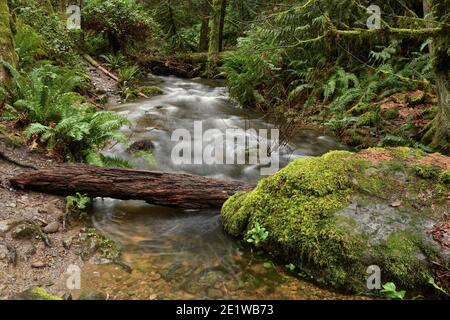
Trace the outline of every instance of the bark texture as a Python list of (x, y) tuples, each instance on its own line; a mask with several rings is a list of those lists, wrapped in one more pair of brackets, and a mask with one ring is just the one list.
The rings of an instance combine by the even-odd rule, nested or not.
[(107, 168), (79, 164), (64, 165), (26, 172), (10, 180), (11, 184), (17, 188), (26, 189), (63, 196), (72, 195), (78, 192), (87, 194), (92, 197), (108, 197), (125, 200), (144, 200), (151, 204), (188, 209), (219, 208), (231, 196), (239, 191), (250, 191), (254, 186), (245, 183), (234, 181), (224, 181), (182, 173), (173, 173)]

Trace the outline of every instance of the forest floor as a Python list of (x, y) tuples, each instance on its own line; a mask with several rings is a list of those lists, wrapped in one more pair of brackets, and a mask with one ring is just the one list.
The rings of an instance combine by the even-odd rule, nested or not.
[[(0, 295), (0, 299), (7, 299), (33, 286), (43, 287), (56, 294), (64, 294), (64, 292), (54, 292), (52, 288), (58, 280), (64, 277), (68, 267), (73, 264), (81, 267), (83, 263), (80, 254), (84, 227), (79, 224), (72, 224), (63, 231), (62, 224), (65, 208), (64, 198), (50, 195), (13, 189), (8, 182), (10, 178), (29, 169), (24, 168), (4, 159), (0, 159)], [(25, 163), (40, 167), (51, 167), (56, 161), (39, 152), (33, 152), (24, 147), (7, 147), (4, 142), (0, 140), (0, 150), (10, 158)]]
[[(92, 230), (88, 228), (87, 221), (78, 219), (70, 219), (63, 228), (64, 215), (66, 211), (64, 198), (35, 192), (17, 190), (11, 187), (9, 179), (32, 168), (21, 167), (20, 163), (34, 167), (50, 167), (62, 161), (56, 154), (46, 154), (44, 150), (34, 149), (32, 145), (24, 146), (17, 137), (20, 133), (6, 123), (1, 125), (8, 133), (4, 135), (0, 132), (0, 291), (0, 300), (13, 298), (22, 292), (32, 287), (42, 287), (50, 293), (61, 297), (70, 292), (65, 286), (68, 275), (67, 270), (72, 265), (82, 268), (85, 263), (93, 263), (100, 258), (96, 242), (97, 238), (92, 236)], [(89, 93), (88, 99), (104, 108), (122, 102), (118, 93), (117, 82), (107, 76), (93, 67), (87, 67), (93, 87)], [(7, 160), (12, 159), (20, 164)]]
[(119, 92), (117, 82), (106, 75), (102, 72), (96, 68), (92, 66), (88, 66), (87, 69), (92, 85), (92, 89), (90, 90), (88, 99), (95, 104), (103, 108), (107, 108), (109, 106), (116, 105), (122, 102)]

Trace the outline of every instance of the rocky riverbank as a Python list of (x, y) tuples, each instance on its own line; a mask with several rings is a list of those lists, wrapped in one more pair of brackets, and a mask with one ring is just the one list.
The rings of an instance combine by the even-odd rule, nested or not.
[[(88, 228), (85, 220), (75, 218), (65, 219), (65, 198), (50, 195), (13, 189), (9, 184), (9, 179), (20, 172), (34, 169), (21, 167), (23, 166), (50, 167), (58, 161), (38, 151), (31, 151), (24, 147), (12, 146), (8, 139), (0, 139), (0, 150), (9, 160), (0, 157), (0, 299), (10, 299), (32, 287), (40, 287), (59, 297), (70, 297), (70, 292), (65, 284), (69, 275), (67, 271), (70, 265), (74, 265), (80, 268), (87, 262), (100, 259), (98, 235), (94, 234), (92, 229)], [(11, 159), (17, 162), (12, 164)]]

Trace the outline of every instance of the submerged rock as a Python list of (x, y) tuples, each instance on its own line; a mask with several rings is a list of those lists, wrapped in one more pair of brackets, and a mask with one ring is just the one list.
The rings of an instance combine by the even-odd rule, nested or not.
[(150, 151), (154, 149), (155, 147), (154, 143), (149, 139), (145, 139), (147, 140), (142, 140), (134, 142), (129, 148), (130, 151)]
[(422, 288), (428, 285), (429, 276), (434, 276), (435, 261), (449, 265), (450, 248), (442, 244), (432, 233), (433, 227), (444, 220), (450, 208), (450, 185), (449, 180), (450, 158), (436, 154), (428, 155), (418, 150), (406, 148), (379, 148), (364, 151), (357, 154), (344, 151), (333, 151), (319, 158), (299, 159), (272, 176), (261, 181), (252, 192), (236, 194), (225, 203), (222, 210), (222, 220), (226, 231), (233, 236), (245, 238), (257, 222), (270, 233), (263, 243), (263, 247), (285, 261), (295, 263), (303, 273), (313, 277), (318, 282), (352, 291), (367, 291), (367, 268), (375, 264), (382, 269), (382, 282), (394, 282), (403, 288)]

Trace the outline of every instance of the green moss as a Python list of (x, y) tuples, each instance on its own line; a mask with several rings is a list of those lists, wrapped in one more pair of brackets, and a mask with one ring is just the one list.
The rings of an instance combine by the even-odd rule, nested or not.
[(420, 92), (420, 93), (410, 96), (407, 101), (408, 106), (415, 106), (420, 104), (424, 102), (426, 98), (425, 92)]
[(20, 294), (20, 298), (27, 300), (63, 300), (60, 297), (49, 294), (44, 288), (38, 287), (33, 287)]
[(336, 151), (319, 158), (303, 159), (294, 162), (275, 175), (260, 182), (254, 191), (248, 194), (239, 194), (229, 199), (225, 204), (222, 211), (222, 218), (226, 232), (236, 236), (244, 236), (247, 229), (258, 221), (270, 234), (264, 246), (286, 258), (296, 257), (297, 263), (302, 265), (303, 269), (314, 275), (318, 280), (336, 285), (341, 285), (350, 281), (348, 270), (342, 266), (342, 262), (346, 265), (357, 265), (357, 258), (360, 253), (354, 249), (361, 240), (357, 237), (348, 237), (348, 232), (344, 229), (337, 226), (334, 213), (344, 208), (349, 204), (347, 198), (353, 185), (350, 176), (362, 174), (364, 166), (363, 161), (356, 159), (347, 159), (352, 153), (341, 151)]
[(424, 179), (430, 179), (435, 178), (438, 174), (438, 170), (432, 166), (418, 165), (413, 168), (416, 175)]
[[(414, 231), (417, 226), (422, 225), (414, 213), (410, 220), (403, 215), (415, 211), (409, 202), (415, 202), (415, 196), (408, 199), (408, 194), (420, 193), (422, 189), (417, 183), (423, 181), (425, 190), (432, 188), (433, 180), (415, 179), (410, 161), (424, 154), (409, 148), (374, 148), (360, 156), (344, 151), (333, 151), (321, 157), (296, 160), (274, 175), (261, 181), (252, 192), (236, 194), (227, 201), (222, 210), (222, 218), (225, 230), (234, 236), (244, 239), (249, 229), (257, 222), (268, 231), (268, 236), (262, 247), (277, 257), (295, 265), (321, 283), (354, 291), (366, 290), (366, 270), (369, 265), (376, 264), (386, 271), (386, 280), (401, 283), (405, 288), (426, 285), (423, 275), (429, 268), (424, 261), (428, 261), (428, 253), (423, 250), (421, 231)], [(382, 229), (383, 234), (374, 240), (373, 223)], [(391, 202), (402, 199), (402, 208), (392, 207)], [(361, 212), (364, 217), (359, 217), (358, 210), (353, 208), (354, 203), (365, 209)], [(386, 228), (383, 221), (396, 221)], [(434, 199), (428, 199), (424, 206), (429, 207)], [(364, 212), (371, 212), (375, 217), (364, 216)], [(394, 175), (393, 171), (402, 173), (401, 177)], [(414, 230), (407, 234), (406, 228)], [(443, 179), (448, 182), (448, 174)]]
[(383, 113), (383, 117), (388, 120), (390, 120), (397, 119), (399, 115), (399, 112), (397, 108), (391, 108), (389, 109), (388, 109)]
[(400, 231), (389, 235), (388, 239), (378, 246), (376, 249), (380, 259), (383, 265), (384, 279), (385, 282), (394, 280), (398, 283), (406, 287), (422, 286), (426, 281), (425, 275), (428, 271), (424, 268), (424, 264), (420, 262), (419, 256), (423, 254), (421, 247), (423, 246), (422, 241), (414, 232)]
[(448, 188), (450, 188), (450, 169), (448, 170), (442, 171), (439, 175), (439, 183), (447, 187)]
[(145, 95), (150, 97), (151, 96), (163, 95), (164, 93), (159, 87), (155, 86), (142, 86), (144, 87), (140, 87), (140, 91), (145, 94)]
[(364, 136), (360, 134), (357, 130), (353, 129), (352, 129), (348, 131), (349, 137), (346, 143), (351, 146), (359, 146), (363, 144), (364, 142)]
[(424, 151), (420, 149), (416, 149), (408, 147), (398, 147), (392, 148), (384, 148), (389, 151), (391, 155), (402, 161), (409, 161), (413, 158), (420, 158), (426, 155)]
[(244, 192), (239, 192), (229, 198), (227, 202), (223, 205), (221, 215), (224, 226), (228, 233), (236, 237), (242, 235), (248, 224), (249, 213), (243, 206), (243, 201), (247, 196), (248, 194)]
[(381, 121), (379, 112), (375, 111), (370, 111), (365, 113), (358, 118), (356, 122), (356, 125), (360, 127), (365, 126), (377, 126), (380, 124), (380, 120)]
[(435, 118), (438, 113), (439, 109), (437, 106), (433, 106), (433, 107), (426, 109), (422, 112), (422, 117), (425, 119), (431, 120)]
[(370, 110), (370, 105), (366, 103), (360, 102), (355, 105), (349, 110), (348, 111), (349, 114), (356, 116), (362, 115), (363, 114)]

